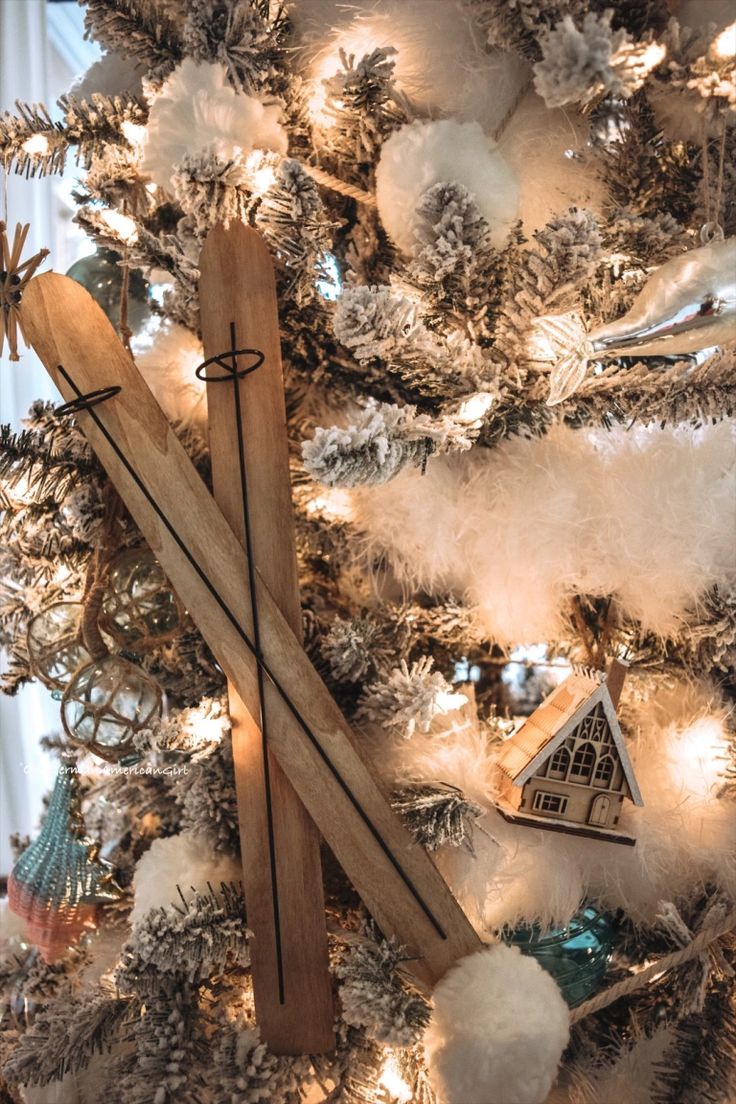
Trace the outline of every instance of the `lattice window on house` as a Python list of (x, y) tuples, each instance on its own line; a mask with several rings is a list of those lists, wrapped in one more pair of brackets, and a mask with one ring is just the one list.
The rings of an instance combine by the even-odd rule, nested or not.
[(545, 813), (549, 813), (561, 815), (565, 812), (568, 801), (567, 797), (562, 795), (549, 793), (543, 791), (539, 791), (534, 795), (533, 810)]
[(569, 750), (563, 746), (555, 751), (549, 762), (547, 777), (562, 780), (566, 779), (570, 766), (571, 758)]
[(600, 758), (597, 764), (593, 777), (593, 782), (594, 786), (605, 789), (610, 788), (611, 782), (613, 777), (615, 764), (611, 756), (605, 755)]
[(577, 750), (573, 758), (570, 774), (571, 780), (586, 782), (590, 782), (596, 758), (595, 751), (591, 743), (584, 743)]

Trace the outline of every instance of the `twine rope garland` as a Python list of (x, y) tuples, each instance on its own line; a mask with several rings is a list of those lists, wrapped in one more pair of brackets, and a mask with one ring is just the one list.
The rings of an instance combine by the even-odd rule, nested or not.
[(340, 194), (350, 197), (363, 204), (374, 208), (378, 207), (375, 195), (345, 181), (315, 166), (302, 162), (301, 165), (305, 172), (316, 182)]
[(736, 928), (736, 910), (732, 910), (719, 924), (703, 928), (685, 947), (662, 957), (636, 973), (625, 978), (582, 1003), (570, 1011), (570, 1020), (573, 1024), (596, 1012), (601, 1010), (619, 999), (645, 987), (654, 978), (694, 959), (712, 943)]

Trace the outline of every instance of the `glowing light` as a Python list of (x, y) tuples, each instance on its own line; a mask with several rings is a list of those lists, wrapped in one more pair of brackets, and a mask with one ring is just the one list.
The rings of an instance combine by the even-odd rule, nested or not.
[(736, 21), (723, 30), (714, 41), (711, 47), (711, 55), (720, 60), (727, 60), (736, 56)]
[(267, 156), (261, 150), (253, 150), (246, 159), (245, 168), (248, 175), (248, 183), (251, 190), (255, 195), (262, 195), (273, 185), (276, 179), (275, 169), (271, 159), (267, 160)]
[(22, 148), (25, 153), (36, 156), (44, 156), (49, 152), (50, 144), (47, 136), (41, 133), (38, 133), (31, 136), (23, 142)]
[(722, 783), (728, 766), (728, 744), (722, 723), (718, 718), (705, 716), (695, 720), (682, 732), (672, 731), (668, 746), (671, 772), (673, 779), (692, 795), (705, 798)]
[(663, 61), (667, 52), (665, 45), (654, 42), (647, 45), (639, 57), (639, 63), (647, 72), (651, 72), (655, 68)]
[(401, 1074), (396, 1057), (390, 1053), (384, 1064), (377, 1084), (386, 1091), (391, 1101), (395, 1101), (399, 1104), (409, 1104), (412, 1098), (411, 1088)]
[(129, 244), (137, 240), (138, 234), (137, 228), (134, 220), (118, 211), (111, 209), (100, 212), (100, 216), (102, 220), (120, 239), (124, 244)]
[(493, 404), (495, 398), (491, 393), (479, 391), (472, 395), (461, 404), (456, 414), (457, 420), (465, 424), (473, 424), (481, 421)]
[(147, 132), (145, 126), (135, 124), (130, 121), (124, 121), (121, 126), (121, 131), (128, 142), (135, 148), (142, 146), (145, 140)]
[(331, 489), (324, 491), (318, 496), (310, 501), (307, 506), (307, 511), (311, 514), (319, 514), (327, 519), (334, 520), (349, 521), (353, 515), (352, 503), (349, 493), (343, 489)]
[[(329, 128), (335, 124), (335, 118), (331, 112), (325, 83), (342, 70), (341, 51), (348, 57), (353, 56), (358, 60), (371, 53), (376, 49), (386, 45), (385, 36), (378, 27), (374, 27), (368, 19), (361, 18), (358, 25), (353, 25), (341, 31), (329, 52), (317, 59), (311, 74), (313, 90), (308, 103), (308, 111), (314, 123), (324, 128)], [(330, 104), (338, 109), (341, 105), (340, 100), (332, 99)]]
[(71, 575), (70, 569), (65, 564), (60, 564), (57, 568), (53, 576), (52, 580), (54, 584), (60, 586), (68, 580)]
[(223, 712), (219, 702), (205, 699), (201, 704), (184, 711), (181, 717), (182, 728), (188, 735), (193, 746), (200, 747), (221, 743), (229, 726), (228, 717)]

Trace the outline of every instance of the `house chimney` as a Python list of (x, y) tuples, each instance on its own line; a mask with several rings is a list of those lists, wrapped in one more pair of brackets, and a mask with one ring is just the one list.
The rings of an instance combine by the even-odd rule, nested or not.
[(617, 708), (628, 668), (628, 664), (614, 657), (609, 666), (606, 679), (606, 683), (614, 708)]

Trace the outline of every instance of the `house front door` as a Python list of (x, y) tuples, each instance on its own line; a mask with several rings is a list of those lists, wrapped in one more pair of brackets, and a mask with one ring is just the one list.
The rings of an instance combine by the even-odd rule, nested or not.
[(610, 798), (606, 795), (597, 795), (592, 803), (588, 819), (588, 823), (592, 825), (603, 826), (607, 823), (610, 807)]

